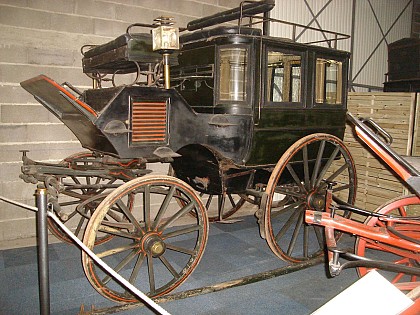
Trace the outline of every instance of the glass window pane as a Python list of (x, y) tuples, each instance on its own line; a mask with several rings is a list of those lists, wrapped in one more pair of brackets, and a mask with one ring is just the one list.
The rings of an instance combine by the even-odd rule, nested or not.
[(269, 51), (267, 58), (268, 68), (267, 68), (266, 97), (267, 101), (272, 102), (301, 102), (301, 56), (275, 51)]
[(330, 60), (318, 58), (316, 62), (316, 96), (315, 98), (317, 103), (334, 104), (342, 104), (342, 63), (334, 60)]
[(247, 80), (246, 76), (247, 70), (247, 50), (244, 48), (222, 48), (220, 51), (220, 92), (219, 99), (226, 101), (242, 101), (246, 100), (246, 88)]

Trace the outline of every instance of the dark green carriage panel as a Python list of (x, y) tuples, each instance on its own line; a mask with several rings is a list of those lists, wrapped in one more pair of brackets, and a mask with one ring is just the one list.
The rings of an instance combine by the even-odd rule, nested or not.
[(250, 155), (246, 163), (247, 166), (254, 166), (272, 164), (276, 164), (281, 156), (294, 142), (307, 135), (314, 133), (328, 133), (336, 136), (342, 139), (344, 135), (346, 110), (342, 109), (337, 110), (327, 109), (297, 109), (281, 110), (275, 109), (266, 109), (262, 111), (259, 124), (255, 126), (251, 144)]

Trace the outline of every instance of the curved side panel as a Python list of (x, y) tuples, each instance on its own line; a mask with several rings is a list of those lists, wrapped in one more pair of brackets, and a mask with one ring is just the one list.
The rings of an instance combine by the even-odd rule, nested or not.
[(173, 160), (172, 166), (177, 177), (192, 186), (195, 190), (206, 193), (221, 194), (223, 191), (223, 184), (221, 178), (220, 159), (216, 156), (215, 152), (204, 146), (197, 144), (190, 144), (177, 151), (182, 156)]

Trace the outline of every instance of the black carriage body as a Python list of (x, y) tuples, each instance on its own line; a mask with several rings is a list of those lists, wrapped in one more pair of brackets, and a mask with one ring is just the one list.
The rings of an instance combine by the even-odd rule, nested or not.
[[(216, 128), (201, 141), (185, 147), (180, 151), (182, 157), (174, 161), (173, 165), (178, 176), (200, 191), (215, 193), (244, 191), (251, 175), (258, 178), (253, 182), (267, 182), (271, 169), (292, 143), (309, 134), (320, 132), (328, 133), (343, 138), (345, 127), (347, 75), (349, 53), (311, 45), (301, 44), (284, 39), (261, 36), (261, 31), (257, 29), (219, 27), (214, 29), (200, 31), (180, 37), (184, 43), (178, 57), (178, 65), (174, 70), (173, 82), (178, 85), (176, 89), (198, 116), (210, 114), (208, 124), (217, 121)], [(298, 93), (293, 95), (293, 74), (290, 68), (283, 70), (289, 65), (279, 63), (279, 68), (283, 73), (283, 78), (274, 78), (272, 60), (272, 55), (285, 56), (290, 59), (298, 58), (296, 78), (299, 82)], [(282, 93), (290, 93), (288, 98), (279, 94), (273, 98), (274, 80), (282, 81)], [(326, 63), (336, 66), (335, 81), (326, 79)], [(321, 93), (327, 94), (328, 84), (335, 85), (336, 91), (335, 97), (320, 97)], [(237, 129), (236, 119), (245, 122), (244, 128)], [(231, 88), (227, 90), (232, 95), (226, 96), (226, 82)], [(230, 69), (226, 70), (223, 65), (230, 61)], [(234, 57), (227, 61), (224, 57), (229, 54)], [(216, 180), (217, 188), (209, 188)], [(319, 82), (324, 75), (323, 85)]]
[[(171, 82), (174, 88), (166, 89), (149, 86), (127, 86), (108, 88), (98, 88), (85, 91), (77, 101), (67, 97), (58, 101), (66, 91), (55, 91), (56, 97), (44, 97), (39, 94), (53, 94), (50, 88), (33, 86), (34, 78), (21, 84), (69, 127), (81, 142), (82, 146), (90, 150), (124, 159), (142, 158), (147, 162), (170, 161), (177, 176), (200, 191), (215, 194), (226, 192), (243, 192), (249, 186), (251, 176), (257, 177), (259, 181), (266, 182), (270, 171), (287, 148), (303, 136), (317, 132), (324, 132), (343, 138), (345, 126), (347, 79), (349, 53), (329, 48), (298, 43), (286, 39), (264, 36), (259, 28), (223, 26), (210, 29), (202, 29), (181, 35), (182, 50), (172, 55)], [(145, 65), (151, 66), (160, 56), (151, 49), (150, 34), (126, 34), (107, 44), (94, 48), (86, 53), (83, 62), (85, 72), (92, 73), (96, 70), (101, 73), (128, 72)], [(69, 104), (59, 105), (66, 101), (70, 103), (71, 110), (67, 111)], [(137, 66), (133, 67), (133, 61), (137, 62)]]

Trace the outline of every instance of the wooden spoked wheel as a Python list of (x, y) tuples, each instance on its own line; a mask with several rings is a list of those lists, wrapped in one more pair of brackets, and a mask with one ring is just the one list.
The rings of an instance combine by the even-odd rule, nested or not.
[(209, 222), (215, 222), (226, 219), (230, 217), (238, 211), (245, 203), (245, 199), (237, 194), (221, 194), (215, 195), (200, 193), (200, 196), (206, 208), (208, 214)]
[[(308, 260), (322, 254), (325, 242), (323, 234), (323, 228), (318, 226), (305, 224), (305, 209), (311, 209), (324, 212), (325, 202), (326, 182), (336, 182), (333, 190), (334, 196), (350, 204), (354, 204), (356, 191), (356, 174), (354, 162), (347, 148), (340, 139), (332, 135), (319, 133), (306, 136), (293, 144), (283, 155), (278, 162), (273, 171), (266, 188), (266, 199), (262, 201), (262, 206), (264, 218), (264, 229), (267, 242), (274, 254), (285, 261), (296, 262)], [(278, 202), (286, 197), (287, 203)], [(350, 213), (343, 213), (339, 214), (348, 217)]]
[[(119, 274), (144, 293), (151, 297), (157, 297), (168, 293), (183, 283), (197, 266), (203, 254), (208, 239), (208, 220), (206, 210), (199, 197), (192, 188), (180, 180), (169, 176), (161, 175), (157, 176), (146, 176), (129, 181), (113, 191), (102, 201), (92, 216), (87, 226), (83, 243)], [(91, 260), (86, 253), (82, 253), (82, 261), (84, 270), (88, 279), (94, 288), (102, 295), (111, 300), (122, 303), (138, 302), (135, 298)], [(104, 234), (115, 236), (109, 242), (102, 244), (96, 244), (96, 239)], [(134, 205), (131, 212), (126, 206), (127, 200), (133, 198)], [(189, 212), (195, 212), (195, 217), (191, 216)]]
[[(396, 247), (387, 245), (380, 242), (360, 237), (357, 237), (355, 244), (355, 254), (366, 258), (385, 261), (407, 266), (420, 268), (420, 253), (416, 253)], [(420, 212), (420, 198), (414, 195), (398, 197), (388, 202), (376, 210), (377, 214), (392, 215), (396, 217), (418, 216)], [(418, 278), (413, 275), (409, 275), (402, 273), (397, 273), (388, 271), (378, 270), (382, 275), (399, 288), (404, 291), (409, 291), (415, 288), (419, 285)], [(400, 233), (413, 239), (420, 241), (420, 225), (414, 225), (400, 224), (394, 222), (391, 226)], [(377, 217), (368, 217), (365, 221), (366, 226), (386, 228), (386, 224)], [(357, 269), (359, 276), (363, 276), (368, 272), (369, 268), (359, 267)]]
[[(58, 216), (63, 223), (70, 229), (71, 229), (78, 238), (82, 240), (87, 222), (96, 208), (104, 198), (104, 194), (111, 191), (110, 189), (88, 187), (95, 185), (112, 185), (118, 182), (123, 183), (114, 178), (107, 178), (96, 176), (67, 176), (62, 179), (62, 183), (66, 189), (58, 195), (58, 202), (62, 213), (65, 213), (65, 220), (62, 216)], [(59, 163), (63, 165), (71, 165), (74, 161), (81, 160), (78, 164), (88, 167), (95, 158), (92, 152), (82, 152), (71, 155)], [(48, 226), (51, 233), (59, 239), (73, 245), (73, 241), (69, 238), (65, 232), (61, 230), (53, 220), (48, 219)], [(109, 236), (97, 240), (97, 242), (104, 242), (108, 240)], [(98, 198), (95, 196), (102, 196)]]

